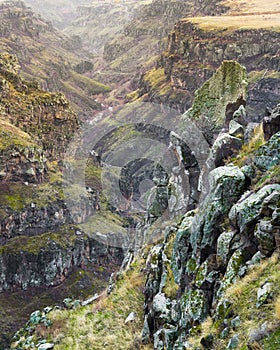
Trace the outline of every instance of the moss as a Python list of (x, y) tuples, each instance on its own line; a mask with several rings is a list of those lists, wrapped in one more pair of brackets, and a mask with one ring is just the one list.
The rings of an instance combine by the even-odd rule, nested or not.
[(0, 119), (0, 152), (8, 149), (9, 148), (17, 146), (23, 147), (27, 147), (33, 145), (34, 145), (34, 143), (30, 136), (26, 133), (24, 132), (20, 129), (6, 121), (1, 118)]
[(92, 79), (78, 73), (72, 71), (71, 74), (73, 81), (80, 87), (87, 90), (89, 94), (93, 95), (103, 93), (110, 92), (112, 89), (110, 87), (96, 81)]
[(263, 129), (261, 124), (257, 126), (256, 127), (252, 136), (248, 143), (243, 145), (242, 148), (236, 157), (230, 159), (229, 162), (231, 162), (239, 167), (241, 167), (245, 165), (250, 157), (252, 157), (254, 153), (255, 152), (265, 143)]
[[(63, 190), (59, 182), (57, 183), (45, 183), (39, 184), (36, 187), (32, 185), (27, 185), (19, 183), (10, 183), (1, 191), (0, 196), (0, 209), (4, 210), (5, 208), (9, 207), (16, 211), (21, 211), (29, 207), (33, 202), (37, 208), (41, 208), (64, 199), (64, 195)], [(4, 217), (8, 215), (5, 211), (2, 213)], [(54, 179), (56, 182), (57, 178)]]
[(280, 347), (280, 327), (269, 336), (264, 340), (263, 349), (264, 350), (278, 350)]
[(144, 78), (144, 81), (150, 85), (151, 89), (155, 89), (162, 85), (165, 81), (166, 83), (166, 78), (164, 70), (164, 68), (157, 68), (159, 69), (154, 68), (147, 73), (146, 74)]
[(127, 231), (125, 227), (127, 224), (126, 220), (121, 218), (120, 216), (109, 211), (100, 211), (102, 212), (98, 212), (90, 217), (87, 222), (84, 223), (80, 225), (81, 229), (88, 233), (97, 232), (104, 234), (113, 233), (126, 235)]
[(139, 94), (139, 90), (134, 90), (136, 91), (133, 91), (130, 93), (126, 95), (126, 99), (130, 102), (132, 102), (136, 100), (138, 98)]
[(175, 282), (174, 278), (174, 274), (171, 265), (172, 254), (175, 240), (176, 238), (176, 233), (174, 232), (169, 235), (168, 240), (169, 241), (165, 243), (164, 255), (165, 254), (168, 261), (165, 262), (165, 274), (166, 272), (165, 280), (165, 284), (163, 290), (165, 294), (168, 298), (175, 299), (176, 296), (179, 289), (179, 285)]
[(245, 99), (247, 92), (247, 82), (246, 69), (234, 61), (224, 61), (221, 66), (216, 72), (213, 77), (208, 80), (201, 88), (196, 91), (195, 98), (192, 108), (186, 113), (186, 117), (197, 119), (203, 117), (209, 119), (214, 126), (222, 126), (224, 123), (226, 108), (227, 104), (236, 102), (241, 97)]
[(280, 183), (280, 169), (279, 165), (276, 165), (264, 173), (259, 179), (258, 175), (255, 180), (254, 190), (258, 190), (264, 186), (267, 185), (271, 184), (275, 184)]
[(7, 254), (14, 255), (18, 254), (23, 251), (23, 252), (27, 252), (35, 255), (39, 254), (41, 250), (45, 249), (47, 247), (52, 243), (54, 243), (61, 247), (66, 249), (68, 247), (73, 244), (76, 239), (75, 231), (67, 226), (65, 226), (60, 229), (60, 232), (54, 233), (45, 233), (39, 236), (34, 236), (30, 237), (26, 236), (20, 236), (10, 239), (8, 243), (0, 247), (0, 254), (6, 255)]

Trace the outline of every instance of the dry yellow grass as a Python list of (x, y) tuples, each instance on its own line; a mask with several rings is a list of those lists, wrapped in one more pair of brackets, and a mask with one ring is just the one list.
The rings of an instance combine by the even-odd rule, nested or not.
[(280, 4), (279, 0), (226, 0), (222, 2), (222, 5), (228, 6), (232, 9), (228, 12), (232, 14), (237, 13), (244, 13), (242, 14), (251, 13), (263, 13), (280, 12)]
[(280, 296), (276, 299), (275, 306), (275, 314), (277, 319), (280, 320)]
[(243, 29), (268, 29), (276, 31), (280, 31), (280, 4), (279, 0), (226, 0), (222, 2), (222, 4), (231, 8), (227, 13), (221, 16), (215, 16), (195, 17), (184, 20), (197, 24), (201, 29), (208, 30), (228, 30), (229, 34), (232, 30)]
[(201, 29), (209, 31), (214, 30), (228, 30), (230, 34), (231, 30), (244, 29), (267, 29), (276, 31), (280, 31), (280, 13), (270, 14), (250, 15), (228, 16), (230, 15), (218, 16), (195, 17), (188, 19), (184, 19), (198, 25)]

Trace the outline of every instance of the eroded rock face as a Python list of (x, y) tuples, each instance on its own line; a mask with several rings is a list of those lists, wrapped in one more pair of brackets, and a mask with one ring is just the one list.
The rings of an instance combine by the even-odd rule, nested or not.
[(268, 111), (268, 116), (265, 117), (263, 122), (263, 126), (264, 136), (266, 141), (270, 139), (274, 134), (280, 131), (280, 105), (277, 106), (277, 107), (272, 110)]
[[(246, 67), (248, 72), (266, 69), (273, 72), (279, 70), (279, 58), (277, 54), (279, 47), (279, 32), (267, 30), (239, 30), (226, 32), (222, 30), (204, 30), (186, 18), (181, 20), (174, 26), (174, 30), (169, 34), (167, 48), (162, 54), (157, 66), (158, 69), (163, 69), (165, 73), (163, 83), (170, 86), (170, 89), (161, 89), (161, 85), (156, 89), (145, 83), (145, 75), (139, 80), (140, 95), (146, 95), (153, 101), (170, 105), (174, 108), (184, 112), (191, 107), (195, 90), (209, 79), (224, 60), (235, 60)], [(263, 77), (260, 73), (259, 79), (249, 84), (248, 104), (250, 104), (249, 117), (253, 121), (259, 122), (264, 112), (265, 106), (273, 107), (279, 100), (279, 85), (278, 78)], [(257, 58), (258, 64), (254, 63)]]
[(0, 287), (0, 291), (7, 290), (11, 290), (15, 288), (21, 288), (25, 289), (42, 285), (49, 286), (54, 286), (62, 282), (69, 274), (75, 266), (84, 266), (90, 263), (107, 264), (112, 263), (119, 266), (123, 258), (123, 253), (122, 248), (112, 248), (110, 245), (114, 239), (114, 235), (104, 243), (96, 238), (85, 235), (76, 228), (68, 226), (55, 233), (46, 233), (37, 237), (30, 237), (22, 236), (13, 238), (6, 244), (0, 247), (0, 274), (1, 278)]
[[(180, 224), (176, 227), (166, 228), (164, 241), (151, 250), (147, 263), (148, 273), (145, 292), (145, 317), (143, 333), (143, 342), (152, 339), (154, 343), (154, 349), (173, 349), (192, 348), (188, 342), (188, 338), (195, 326), (202, 322), (209, 314), (220, 326), (222, 331), (221, 336), (227, 336), (231, 326), (234, 330), (240, 321), (239, 317), (232, 318), (230, 302), (225, 298), (225, 290), (239, 278), (244, 276), (251, 267), (265, 257), (268, 257), (279, 248), (280, 223), (279, 218), (279, 184), (266, 185), (256, 191), (246, 191), (248, 185), (244, 174), (237, 166), (225, 166), (217, 168), (210, 173), (210, 192), (199, 209), (186, 214)], [(264, 148), (269, 153), (275, 149), (275, 141), (272, 136), (272, 142), (268, 142), (254, 153), (255, 161)], [(269, 287), (265, 286), (260, 292), (260, 299), (269, 297)], [(214, 338), (210, 336), (201, 339), (201, 344), (209, 344), (210, 348)], [(227, 343), (229, 348), (238, 343), (238, 334)], [(232, 319), (229, 326), (228, 318)], [(264, 171), (274, 165), (269, 165)], [(275, 163), (280, 164), (278, 158)], [(173, 251), (170, 256), (170, 247)], [(173, 272), (170, 276), (170, 267)]]

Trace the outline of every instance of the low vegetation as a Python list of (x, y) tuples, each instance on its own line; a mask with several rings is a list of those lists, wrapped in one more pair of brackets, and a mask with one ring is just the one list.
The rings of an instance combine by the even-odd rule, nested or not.
[[(280, 343), (279, 337), (280, 325), (279, 311), (280, 307), (279, 303), (280, 299), (280, 266), (278, 253), (277, 253), (269, 259), (265, 260), (252, 268), (250, 272), (227, 289), (225, 296), (231, 305), (231, 309), (227, 311), (232, 313), (231, 321), (238, 316), (238, 322), (234, 327), (226, 336), (221, 336), (222, 330), (218, 323), (213, 322), (210, 317), (200, 326), (196, 330), (197, 333), (190, 338), (189, 342), (196, 346), (200, 346), (201, 339), (211, 334), (214, 336), (215, 342), (213, 348), (216, 350), (222, 350), (226, 349), (229, 341), (234, 334), (238, 334), (239, 338), (239, 343), (236, 349), (243, 350), (255, 349), (274, 350), (279, 349)], [(258, 307), (257, 300), (257, 293), (259, 288), (263, 286), (267, 282), (273, 283), (273, 288), (271, 295), (264, 304)], [(261, 342), (262, 346), (255, 344), (248, 345), (250, 338), (250, 334), (257, 331), (261, 332), (261, 328), (265, 323), (267, 331)]]
[[(142, 265), (139, 261), (132, 264), (129, 270), (118, 278), (113, 292), (108, 296), (104, 291), (98, 300), (90, 305), (69, 310), (66, 309), (54, 310), (48, 316), (52, 324), (49, 328), (41, 324), (37, 328), (35, 333), (37, 339), (45, 339), (56, 344), (54, 350), (79, 349), (90, 349), (94, 350), (105, 349), (111, 350), (116, 349), (139, 349), (146, 350), (153, 349), (151, 345), (141, 346), (141, 332), (143, 321), (143, 307), (144, 299), (143, 295), (144, 281), (144, 275), (141, 271)], [(136, 314), (135, 320), (131, 322), (125, 323), (126, 318), (132, 311)]]

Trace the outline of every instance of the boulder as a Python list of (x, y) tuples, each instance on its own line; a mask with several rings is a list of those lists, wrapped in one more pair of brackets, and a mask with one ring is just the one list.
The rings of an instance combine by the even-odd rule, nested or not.
[(54, 344), (52, 343), (46, 343), (39, 345), (38, 350), (47, 350), (52, 349), (54, 348)]
[(230, 157), (235, 154), (241, 149), (242, 145), (242, 141), (241, 139), (231, 135), (227, 133), (223, 133), (218, 136), (218, 137), (214, 143), (214, 144), (211, 150), (211, 154), (214, 160), (214, 163), (216, 167), (218, 167), (224, 165), (226, 160)]
[(125, 324), (134, 322), (136, 319), (136, 314), (135, 312), (131, 312), (128, 316), (125, 321)]
[(272, 297), (273, 293), (273, 284), (269, 282), (267, 282), (259, 288), (257, 292), (257, 301), (256, 306), (259, 307), (265, 303), (266, 303), (268, 299)]
[(243, 104), (241, 104), (239, 108), (235, 111), (233, 115), (233, 119), (232, 120), (242, 125), (242, 126), (246, 126), (248, 122), (247, 121), (247, 115), (246, 110)]
[[(191, 243), (194, 249), (197, 245), (197, 242), (200, 242), (200, 249), (207, 247), (213, 247), (216, 240), (221, 232), (220, 224), (222, 223), (223, 218), (229, 211), (232, 205), (239, 199), (245, 188), (245, 177), (241, 170), (238, 167), (230, 165), (214, 169), (210, 174), (209, 179), (211, 190), (204, 203), (192, 226)], [(199, 235), (203, 235), (200, 240)]]
[(253, 234), (255, 226), (258, 221), (261, 217), (261, 211), (262, 205), (264, 200), (274, 192), (278, 192), (280, 189), (280, 185), (275, 184), (273, 185), (267, 185), (262, 188), (256, 193), (252, 192), (248, 192), (244, 194), (240, 200), (232, 207), (229, 213), (229, 218), (231, 223), (234, 227), (238, 228), (241, 234), (249, 235)]
[(244, 134), (244, 127), (240, 124), (234, 120), (231, 120), (229, 124), (229, 135), (235, 137), (239, 138), (243, 138)]
[(262, 171), (266, 171), (270, 169), (270, 168), (279, 164), (280, 162), (280, 132), (279, 132), (275, 134), (274, 134), (267, 143), (262, 146), (255, 152), (254, 159), (254, 163), (256, 167)]
[(255, 237), (257, 238), (259, 245), (259, 251), (263, 254), (267, 256), (268, 256), (274, 251), (276, 246), (274, 234), (275, 229), (274, 228), (271, 222), (271, 220), (261, 220), (256, 227), (255, 233)]

